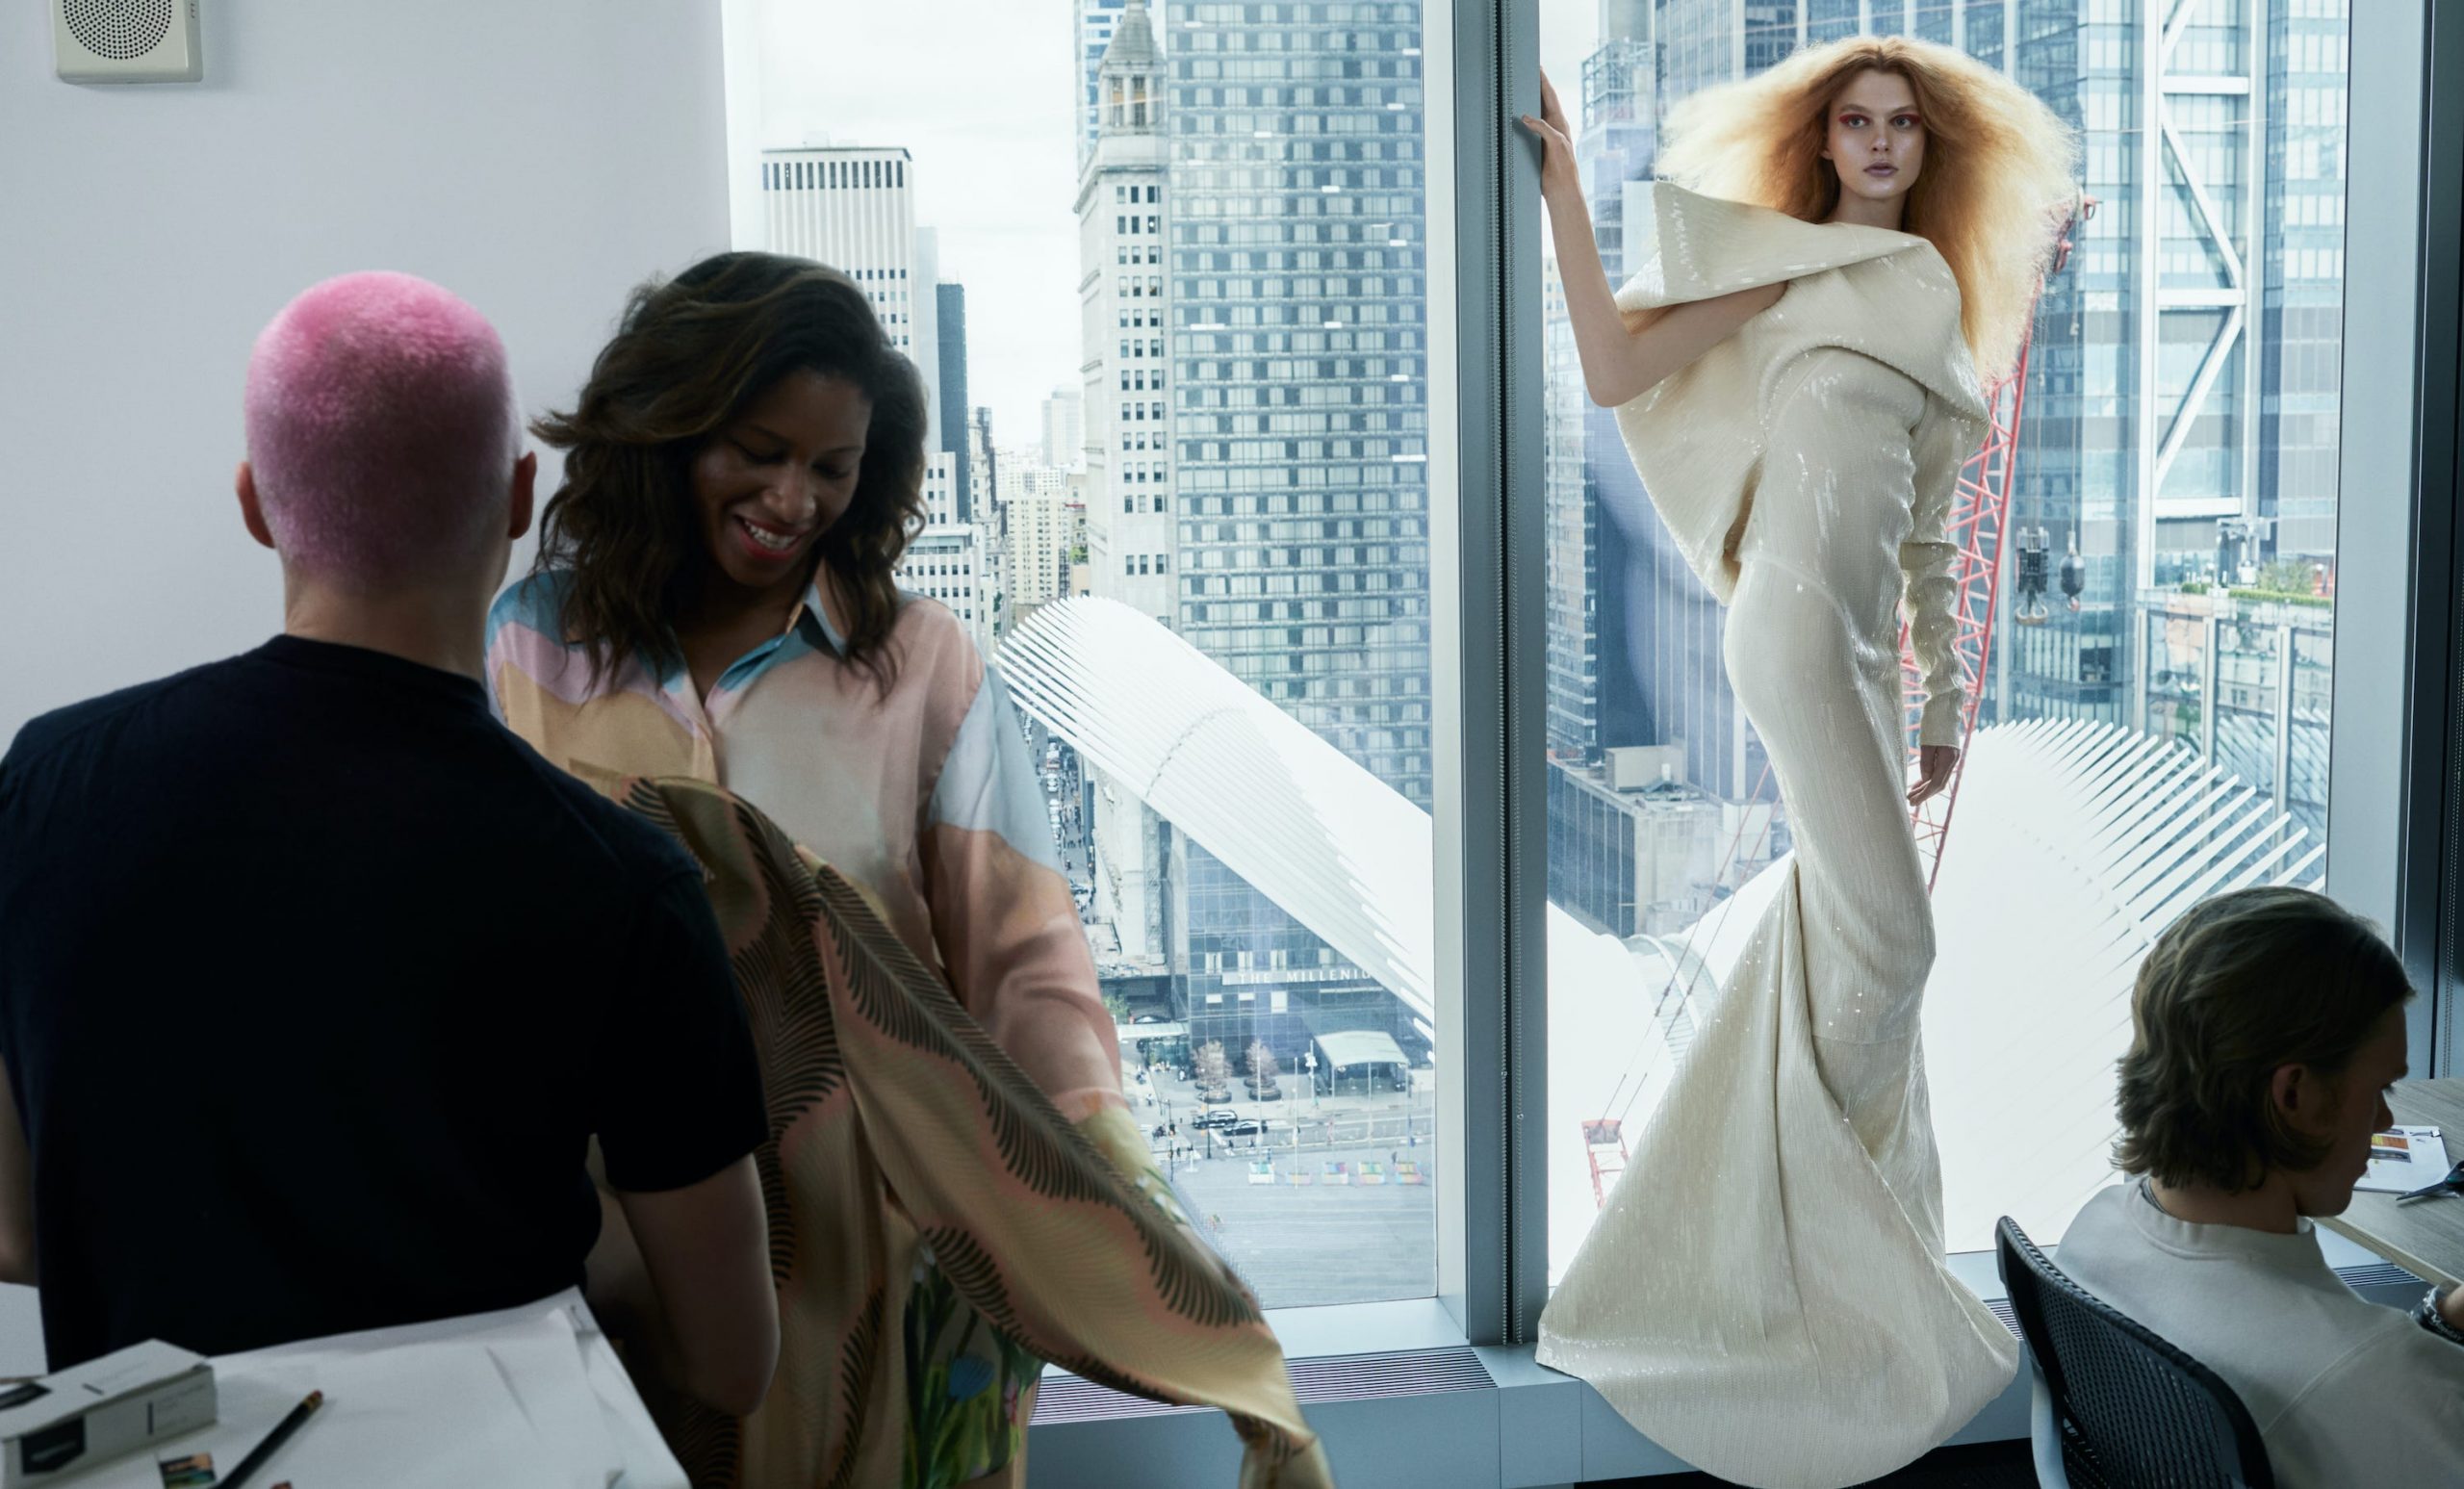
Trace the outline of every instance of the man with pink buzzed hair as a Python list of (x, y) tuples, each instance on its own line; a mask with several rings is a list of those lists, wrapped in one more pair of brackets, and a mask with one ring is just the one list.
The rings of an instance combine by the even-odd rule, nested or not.
[[(484, 317), (446, 290), (405, 274), (361, 272), (311, 287), (263, 330), (248, 370), (239, 501), (245, 528), (282, 560), (285, 632), (251, 653), (47, 714), (23, 728), (0, 766), (0, 1279), (38, 1283), (52, 1370), (153, 1337), (210, 1353), (524, 1304), (578, 1285), (650, 1367), (724, 1412), (750, 1413), (765, 1393), (778, 1349), (764, 1216), (752, 1152), (769, 1134), (754, 1050), (698, 869), (675, 842), (546, 761), (491, 717), (481, 680), (485, 610), (530, 519), (536, 457), (526, 453), (502, 345)], [(595, 1139), (607, 1192), (584, 1164)]]
[(252, 532), (298, 570), (346, 593), (362, 596), (428, 586), (487, 568), (491, 549), (528, 528), (536, 459), (523, 451), (521, 425), (502, 346), (494, 329), (472, 306), (438, 287), (404, 273), (364, 272), (325, 281), (299, 295), (261, 332), (248, 369), (244, 406), (248, 459), (242, 465), (239, 493)]

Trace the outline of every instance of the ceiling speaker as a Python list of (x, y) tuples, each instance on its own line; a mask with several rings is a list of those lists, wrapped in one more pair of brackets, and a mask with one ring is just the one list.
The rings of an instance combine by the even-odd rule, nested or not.
[(52, 11), (56, 74), (64, 81), (82, 83), (148, 83), (199, 81), (202, 76), (197, 0), (47, 0)]

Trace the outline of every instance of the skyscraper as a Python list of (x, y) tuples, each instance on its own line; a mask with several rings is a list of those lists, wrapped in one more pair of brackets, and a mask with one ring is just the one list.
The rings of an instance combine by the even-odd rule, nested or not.
[[(1178, 629), (1203, 653), (1416, 803), (1429, 803), (1433, 777), (1429, 688), (1425, 248), (1420, 8), (1415, 0), (1235, 7), (1176, 0), (1167, 4), (1168, 242)], [(1176, 833), (1169, 841), (1171, 951), (1195, 1033), (1239, 1040), (1253, 1032), (1291, 1049), (1312, 1029), (1374, 1026), (1414, 1041), (1391, 996), (1212, 857)]]
[[(1080, 223), (1083, 344), (1078, 416), (1086, 578), (1091, 594), (1122, 602), (1170, 627), (1178, 622), (1175, 577), (1179, 533), (1171, 489), (1171, 406), (1167, 397), (1168, 280), (1164, 255), (1170, 155), (1164, 116), (1165, 63), (1144, 0), (1106, 16), (1111, 38), (1088, 79), (1097, 107), (1091, 148), (1083, 153), (1076, 203)], [(1094, 912), (1116, 928), (1123, 962), (1161, 972), (1166, 959), (1165, 826), (1132, 789), (1098, 781), (1090, 826), (1096, 861)]]
[(1237, 8), (1182, 0), (1166, 11), (1194, 17), (1170, 59), (1165, 100), (1171, 152), (1168, 200), (1175, 460), (1171, 480), (1181, 526), (1181, 631), (1201, 650), (1414, 801), (1429, 801), (1426, 312), (1419, 4), (1348, 2)]
[(929, 238), (920, 240), (914, 219), (911, 159), (904, 147), (856, 147), (824, 145), (762, 151), (762, 177), (767, 241), (774, 251), (809, 258), (849, 274), (870, 301), (894, 347), (918, 365), (937, 432), (939, 349), (934, 334), (933, 279), (925, 276), (924, 262), (937, 257)]
[(1084, 465), (1085, 398), (1081, 389), (1065, 384), (1057, 387), (1041, 402), (1044, 463), (1065, 468), (1076, 468)]
[[(2344, 190), (2342, 179), (2346, 5), (2267, 8), (2264, 29), (2246, 8), (2200, 9), (2165, 30), (2136, 8), (2082, 19), (2077, 6), (2022, 0), (2008, 64), (2014, 75), (2084, 130), (2086, 192), (2100, 203), (2067, 272), (2049, 284), (2039, 322), (2015, 522), (2043, 525), (2058, 555), (2075, 543), (2086, 580), (2076, 613), (2057, 604), (2045, 625), (2002, 631), (1991, 698), (2001, 717), (2090, 716), (2192, 739), (2314, 829), (2323, 826), (2324, 614), (2332, 587)], [(2317, 750), (2294, 749), (2297, 716), (2314, 708)]]
[(961, 499), (956, 476), (956, 456), (947, 450), (929, 453), (923, 487), (926, 525), (909, 544), (895, 577), (902, 588), (940, 601), (964, 625), (980, 650), (989, 655), (993, 640), (992, 582), (980, 529), (958, 515)]
[(1004, 575), (1009, 624), (1020, 623), (1034, 607), (1061, 597), (1067, 561), (1070, 490), (1069, 472), (1043, 465), (1030, 451), (1007, 450), (999, 455), (997, 495), (1007, 552)]
[[(1559, 289), (1550, 295), (1542, 316), (1549, 367), (1551, 456), (1547, 485), (1550, 541), (1548, 669), (1551, 749), (1560, 756), (1587, 761), (1601, 749), (1656, 743), (1651, 707), (1628, 652), (1638, 628), (1629, 607), (1642, 601), (1629, 556), (1637, 522), (1648, 521), (1648, 503), (1615, 428), (1613, 413), (1592, 405), (1585, 393)], [(1650, 15), (1643, 0), (1604, 0), (1600, 9), (1602, 41), (1582, 65), (1577, 161), (1605, 271), (1613, 287), (1632, 272), (1624, 248), (1627, 197), (1651, 175), (1656, 137)]]
[[(1419, 5), (1386, 0), (1275, 7), (1133, 0), (1116, 8), (1083, 0), (1073, 34), (1110, 29), (1078, 83), (1091, 114), (1080, 183), (1086, 530), (1090, 589), (1158, 617), (1255, 690), (1420, 803), (1431, 793), (1427, 589), (1424, 286)], [(1115, 921), (1127, 958), (1168, 957), (1196, 1035), (1242, 1046), (1254, 1034), (1293, 1049), (1312, 1028), (1402, 1025), (1384, 989), (1125, 791), (1109, 810), (1097, 792), (1097, 911)]]
[(956, 521), (971, 524), (980, 520), (973, 498), (968, 413), (969, 409), (965, 294), (963, 284), (944, 281), (934, 286), (937, 308), (939, 427), (938, 448), (952, 454)]
[[(1077, 451), (1086, 468), (1089, 563), (1094, 591), (1173, 625), (1177, 621), (1173, 576), (1179, 532), (1171, 481), (1173, 468), (1166, 339), (1168, 281), (1164, 262), (1170, 146), (1164, 125), (1164, 64), (1144, 0), (1137, 0), (1120, 13), (1097, 73), (1105, 102), (1095, 149), (1085, 162), (1075, 200), (1080, 222), (1082, 347)], [(1052, 465), (1071, 464), (1046, 449)]]
[(1098, 75), (1104, 55), (1128, 0), (1071, 0), (1070, 13), (1073, 77), (1081, 94), (1074, 112), (1076, 116), (1077, 165), (1082, 171), (1095, 147), (1101, 118)]

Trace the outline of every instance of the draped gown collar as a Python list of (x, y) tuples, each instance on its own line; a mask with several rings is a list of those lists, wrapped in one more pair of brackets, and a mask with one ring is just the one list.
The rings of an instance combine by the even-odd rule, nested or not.
[[(1709, 196), (1665, 182), (1643, 183), (1627, 216), (1630, 260), (1639, 266), (1614, 297), (1620, 310), (1646, 309), (1710, 298), (1740, 290), (1837, 272), (1835, 295), (1826, 295), (1826, 341), (1882, 361), (1912, 378), (1958, 414), (1984, 420), (1989, 412), (1972, 356), (1961, 331), (1958, 283), (1934, 244), (1917, 235), (1857, 224), (1810, 222), (1768, 208)], [(1935, 313), (1910, 313), (1930, 304)]]

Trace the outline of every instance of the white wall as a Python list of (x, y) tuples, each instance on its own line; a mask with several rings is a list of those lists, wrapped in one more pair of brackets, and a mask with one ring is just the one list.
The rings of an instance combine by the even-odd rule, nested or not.
[[(229, 480), (244, 445), (239, 409), (253, 334), (299, 289), (339, 271), (386, 268), (428, 276), (475, 303), (502, 331), (526, 410), (569, 403), (633, 283), (729, 245), (720, 6), (680, 0), (202, 0), (206, 82), (107, 90), (54, 79), (45, 0), (0, 5), (0, 741), (41, 710), (251, 647), (279, 627), (278, 567), (240, 527)], [(556, 468), (543, 451), (543, 497)]]

